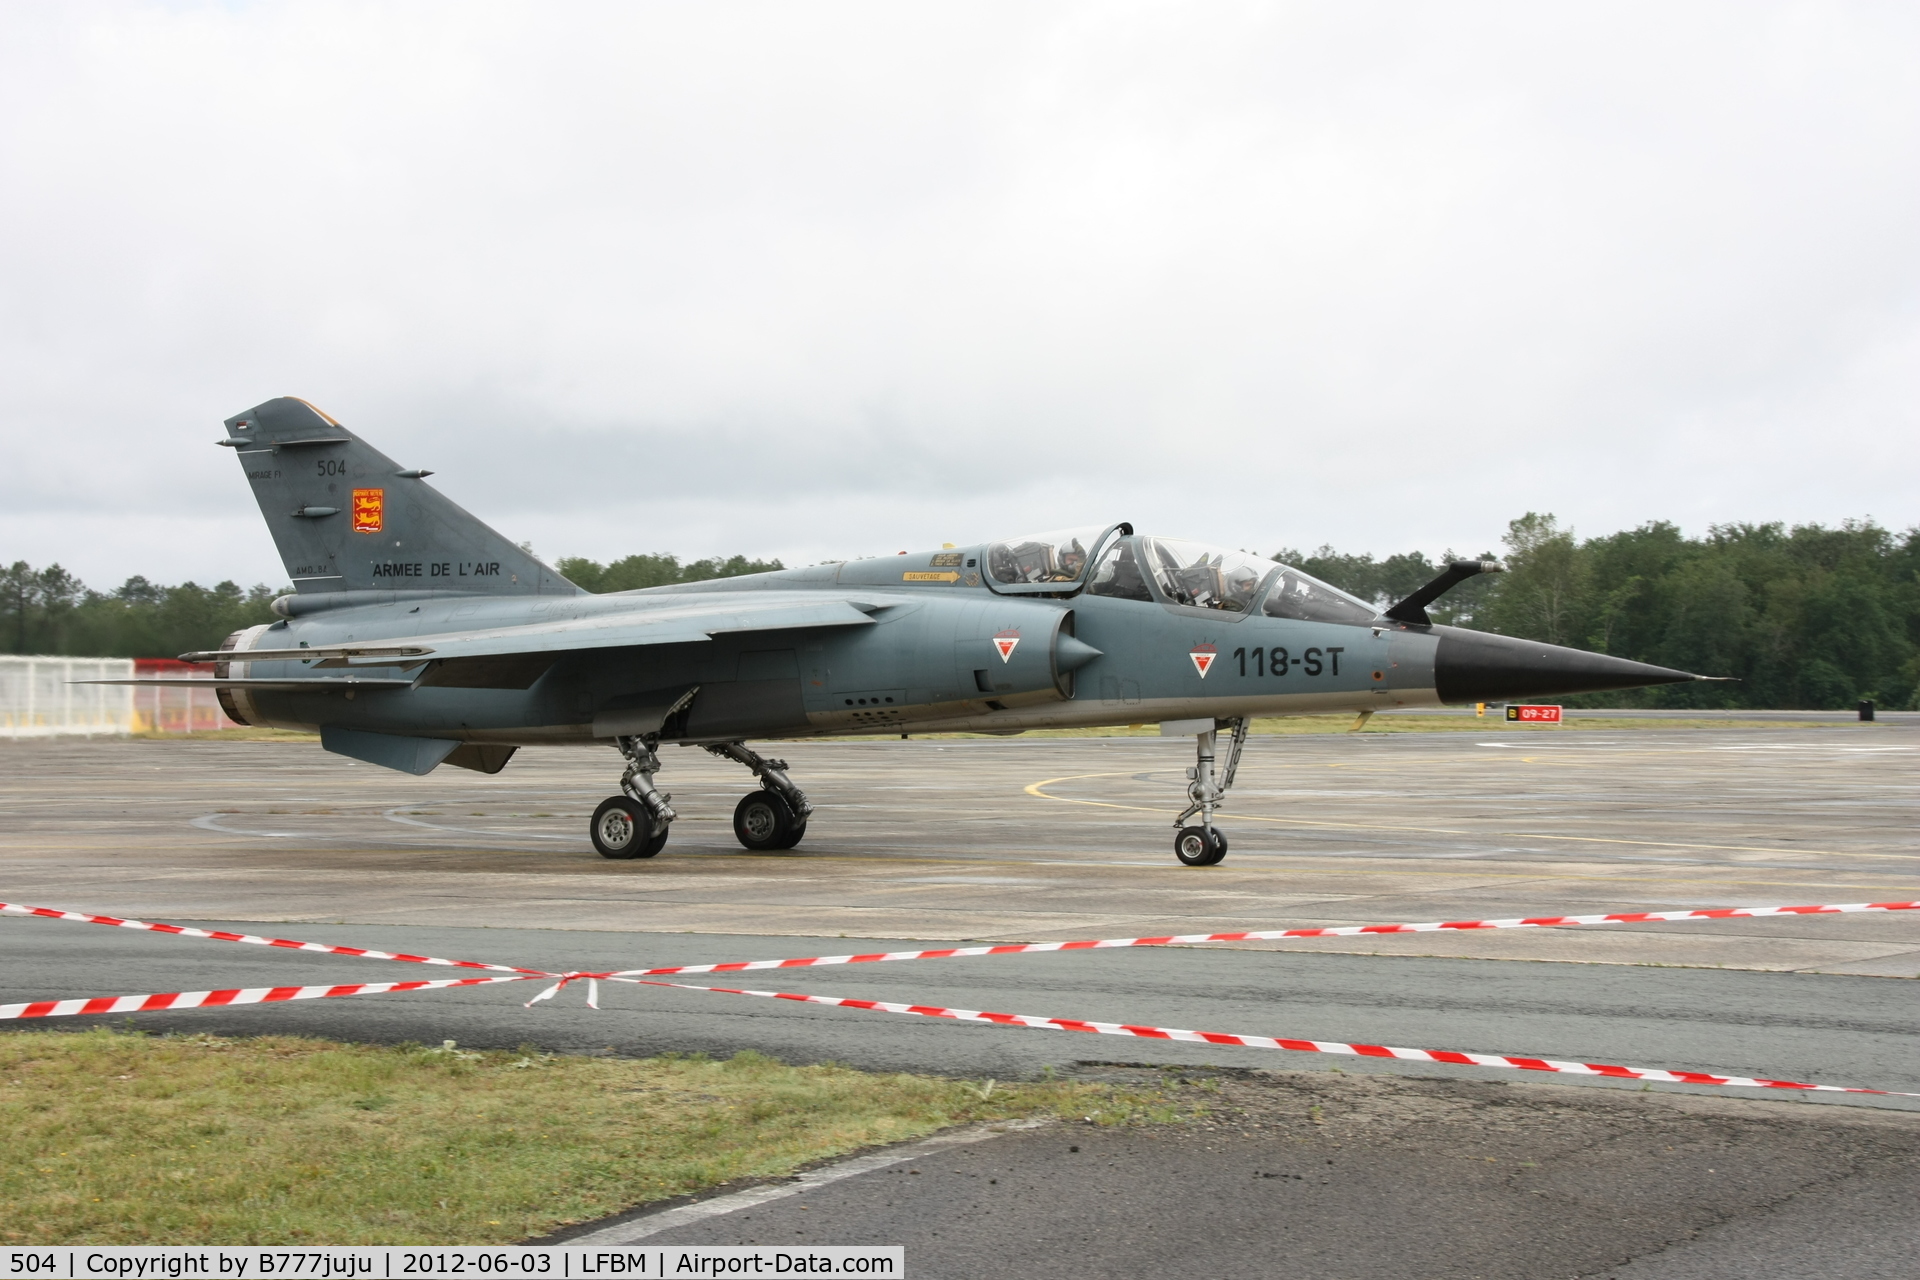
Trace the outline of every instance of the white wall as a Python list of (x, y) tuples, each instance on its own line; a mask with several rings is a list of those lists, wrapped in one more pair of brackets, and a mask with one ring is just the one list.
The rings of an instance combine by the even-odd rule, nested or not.
[(134, 729), (134, 688), (129, 686), (76, 684), (71, 681), (131, 678), (134, 674), (134, 660), (122, 658), (74, 658), (51, 656), (0, 656), (0, 738), (13, 738), (74, 735), (122, 734)]

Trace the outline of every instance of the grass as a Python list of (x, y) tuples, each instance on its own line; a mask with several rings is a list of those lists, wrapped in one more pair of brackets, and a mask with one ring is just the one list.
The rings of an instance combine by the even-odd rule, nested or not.
[(810, 1162), (968, 1122), (1052, 1114), (1112, 1124), (1173, 1118), (1164, 1095), (1073, 1082), (973, 1083), (904, 1074), (871, 1074), (833, 1065), (792, 1067), (750, 1051), (720, 1062), (702, 1057), (606, 1058), (358, 1045), (289, 1037), (234, 1039), (94, 1032), (14, 1032), (0, 1037), (0, 1118), (8, 1144), (0, 1184), (8, 1209), (0, 1233), (4, 1244), (509, 1243), (648, 1202), (737, 1181), (785, 1176)]

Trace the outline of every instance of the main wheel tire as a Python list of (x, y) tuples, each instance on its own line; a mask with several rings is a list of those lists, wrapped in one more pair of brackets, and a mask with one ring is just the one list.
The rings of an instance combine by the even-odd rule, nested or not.
[(1215, 865), (1223, 859), (1227, 851), (1227, 838), (1218, 830), (1196, 825), (1183, 828), (1177, 833), (1174, 848), (1177, 859), (1184, 865), (1197, 867)]
[[(614, 796), (603, 801), (596, 810), (590, 824), (590, 835), (595, 848), (604, 858), (622, 860), (649, 857), (658, 852), (650, 835), (650, 820), (641, 805), (627, 796)], [(665, 844), (664, 832), (658, 844)]]
[(792, 823), (787, 834), (779, 847), (785, 849), (795, 848), (805, 836), (807, 828), (807, 817), (797, 817)]
[(744, 795), (733, 813), (733, 826), (737, 838), (744, 848), (755, 851), (765, 851), (789, 847), (785, 842), (793, 832), (796, 819), (787, 803), (778, 793), (762, 789)]

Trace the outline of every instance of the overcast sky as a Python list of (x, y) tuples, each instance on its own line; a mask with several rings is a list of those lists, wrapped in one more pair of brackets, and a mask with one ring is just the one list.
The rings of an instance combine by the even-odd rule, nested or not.
[(100, 588), (126, 578), (285, 581), (219, 422), (275, 394), (303, 395), (543, 557), (745, 553), (805, 563), (1108, 520), (1250, 549), (1486, 550), (1523, 510), (1550, 510), (1588, 535), (1669, 518), (1695, 534), (1720, 521), (1920, 520), (1920, 7), (1904, 4), (1003, 4), (39, 4), (14, 0), (0, 19), (0, 558), (63, 563)]

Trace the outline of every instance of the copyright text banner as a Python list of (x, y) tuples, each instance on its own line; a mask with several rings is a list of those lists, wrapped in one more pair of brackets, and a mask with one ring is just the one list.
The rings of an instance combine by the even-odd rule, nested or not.
[(853, 1276), (898, 1280), (906, 1275), (903, 1246), (667, 1246), (616, 1248), (449, 1247), (89, 1246), (10, 1247), (0, 1252), (0, 1280), (368, 1280), (409, 1280), (413, 1277), (460, 1277), (464, 1280), (673, 1280), (677, 1278)]

